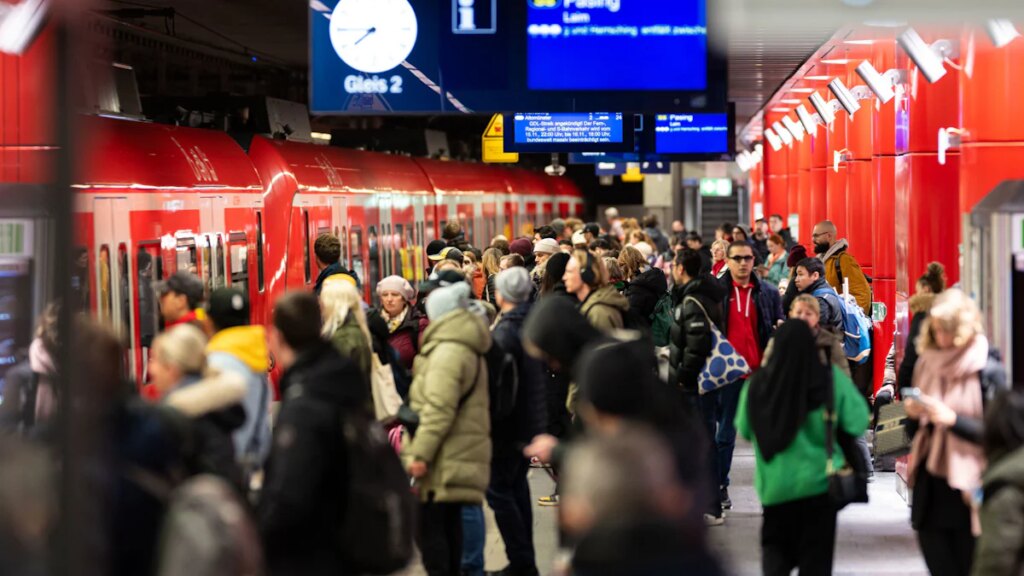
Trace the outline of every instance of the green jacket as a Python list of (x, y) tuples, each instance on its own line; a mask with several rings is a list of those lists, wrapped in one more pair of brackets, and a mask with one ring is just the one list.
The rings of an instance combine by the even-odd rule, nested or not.
[(419, 415), (420, 423), (414, 439), (405, 438), (402, 456), (406, 466), (414, 460), (427, 462), (429, 473), (417, 483), (421, 499), (426, 502), (432, 494), (437, 502), (468, 503), (481, 503), (490, 479), (491, 448), (488, 380), (486, 364), (482, 356), (490, 347), (491, 337), (485, 323), (470, 311), (456, 310), (431, 323), (424, 333), (422, 347), (414, 362), (412, 383), (409, 395), (410, 408)]
[(624, 328), (624, 320), (623, 316), (629, 308), (628, 299), (617, 291), (614, 285), (606, 285), (592, 292), (581, 305), (580, 312), (593, 326), (606, 333), (616, 329)]
[[(736, 414), (736, 429), (741, 436), (753, 442), (756, 461), (754, 484), (762, 505), (769, 506), (824, 494), (828, 491), (827, 466), (827, 453), (825, 445), (825, 414), (824, 405), (812, 410), (789, 447), (767, 463), (762, 456), (747, 413), (748, 408), (747, 399), (749, 386), (744, 384)], [(869, 410), (866, 402), (848, 377), (838, 368), (833, 365), (834, 403), (839, 427), (851, 435), (860, 436), (867, 428), (869, 417)], [(833, 456), (836, 469), (846, 465), (839, 444), (834, 441)]]
[(768, 269), (766, 280), (771, 284), (778, 287), (781, 281), (785, 279), (788, 279), (790, 270), (787, 264), (787, 256), (784, 255), (774, 262)]
[(359, 368), (361, 373), (369, 377), (372, 366), (371, 356), (372, 349), (353, 314), (349, 314), (344, 324), (331, 335), (330, 341), (342, 356), (353, 361)]
[(980, 515), (982, 534), (977, 546), (972, 571), (975, 576), (1020, 575), (1024, 569), (1024, 448), (1019, 448), (990, 465), (983, 478), (985, 496)]

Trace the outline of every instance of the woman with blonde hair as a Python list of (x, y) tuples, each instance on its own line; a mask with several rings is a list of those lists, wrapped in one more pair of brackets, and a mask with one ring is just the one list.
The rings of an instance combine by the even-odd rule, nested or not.
[(908, 484), (913, 490), (911, 519), (927, 564), (932, 574), (970, 574), (976, 536), (980, 528), (977, 509), (972, 498), (981, 484), (981, 475), (986, 463), (981, 446), (985, 400), (993, 391), (983, 389), (985, 382), (980, 376), (988, 361), (989, 345), (984, 333), (980, 312), (975, 302), (958, 289), (944, 291), (936, 297), (917, 342), (918, 356), (912, 382), (915, 396), (905, 399), (906, 413), (916, 424), (910, 456)]
[(494, 284), (495, 277), (501, 270), (500, 265), (500, 261), (503, 255), (499, 249), (493, 247), (483, 251), (481, 265), (486, 278), (486, 282), (482, 299), (497, 307), (496, 296), (496, 290)]
[(711, 247), (712, 261), (713, 262), (711, 272), (713, 276), (720, 278), (727, 269), (726, 264), (726, 260), (729, 244), (726, 240), (719, 239), (714, 242)]
[(353, 284), (344, 280), (330, 277), (324, 283), (320, 298), (323, 318), (322, 335), (331, 342), (342, 356), (352, 361), (359, 369), (364, 378), (367, 399), (371, 399), (369, 379), (372, 367), (372, 340), (363, 308), (360, 293)]
[(649, 262), (638, 248), (634, 246), (625, 246), (619, 256), (618, 261), (628, 282), (623, 292), (629, 302), (630, 309), (636, 311), (637, 315), (646, 323), (650, 323), (659, 299), (668, 292), (667, 279), (661, 270), (651, 266)]
[(628, 300), (617, 291), (614, 285), (610, 284), (608, 271), (602, 259), (584, 250), (575, 250), (567, 265), (563, 278), (567, 293), (574, 295), (578, 299), (580, 312), (595, 328), (607, 332), (624, 327), (624, 316), (629, 308)]

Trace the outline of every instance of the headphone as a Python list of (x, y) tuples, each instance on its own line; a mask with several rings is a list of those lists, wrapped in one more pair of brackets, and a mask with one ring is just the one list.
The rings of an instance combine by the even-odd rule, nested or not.
[(585, 251), (586, 257), (584, 265), (580, 272), (581, 278), (587, 285), (592, 286), (596, 281), (596, 276), (593, 270), (593, 265), (594, 263), (592, 254), (588, 251)]

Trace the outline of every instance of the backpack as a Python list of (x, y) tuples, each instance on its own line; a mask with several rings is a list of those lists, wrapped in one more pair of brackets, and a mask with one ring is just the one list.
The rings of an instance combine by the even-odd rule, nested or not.
[(355, 411), (345, 411), (341, 423), (341, 435), (346, 453), (348, 471), (345, 519), (337, 536), (346, 570), (354, 574), (388, 574), (405, 568), (413, 557), (416, 502), (409, 488), (409, 479), (382, 425), (371, 417)]
[(262, 551), (258, 532), (246, 506), (236, 491), (223, 478), (206, 474), (193, 477), (172, 492), (162, 528), (160, 552), (156, 576), (212, 576), (229, 575), (245, 576), (262, 574)]
[(670, 331), (673, 324), (672, 305), (671, 295), (666, 292), (658, 300), (650, 317), (652, 336), (655, 346), (660, 347), (668, 346), (670, 341)]
[(488, 376), (488, 385), (490, 400), (490, 412), (492, 424), (506, 419), (514, 412), (518, 391), (518, 364), (514, 355), (506, 351), (496, 342), (492, 341), (492, 345), (483, 356), (487, 366)]
[(830, 287), (816, 289), (813, 294), (817, 299), (829, 294), (836, 295), (839, 303), (843, 321), (842, 329), (844, 351), (850, 364), (862, 364), (867, 361), (871, 353), (871, 334), (872, 322), (864, 315), (863, 311), (849, 295), (839, 295)]

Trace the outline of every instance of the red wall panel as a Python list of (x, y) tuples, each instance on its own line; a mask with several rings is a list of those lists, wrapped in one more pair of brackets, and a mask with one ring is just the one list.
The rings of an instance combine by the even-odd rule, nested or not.
[(847, 218), (846, 227), (839, 230), (840, 237), (846, 237), (850, 245), (849, 251), (863, 268), (873, 268), (874, 252), (874, 199), (872, 163), (868, 161), (856, 161), (848, 163), (848, 174), (846, 208)]
[[(847, 192), (848, 168), (846, 164), (840, 164), (838, 172), (828, 169), (827, 174), (828, 181), (827, 190), (826, 211), (827, 219), (832, 221), (838, 229), (840, 237), (844, 236), (847, 229)], [(809, 243), (809, 235), (805, 238)]]
[[(899, 178), (903, 171), (897, 170), (897, 227), (906, 222), (905, 237), (897, 236), (898, 249), (896, 254), (905, 253), (904, 266), (897, 262), (897, 291), (912, 291), (915, 282), (924, 272), (928, 262), (938, 261), (945, 265), (950, 284), (957, 282), (959, 277), (959, 246), (961, 234), (961, 223), (959, 211), (950, 208), (959, 203), (959, 155), (951, 155), (945, 165), (940, 165), (934, 154), (911, 154), (899, 158), (898, 164), (905, 166), (905, 178)], [(899, 247), (900, 241), (905, 242), (905, 246)]]
[[(871, 162), (875, 180), (874, 187), (873, 226), (875, 231), (874, 240), (873, 268), (877, 277), (885, 279), (896, 280), (895, 237), (896, 228), (895, 183), (896, 158), (892, 156), (878, 156)], [(887, 301), (886, 304), (892, 307), (893, 301)]]
[(970, 141), (993, 142), (1024, 141), (1024, 107), (1020, 106), (1020, 97), (1024, 92), (1024, 43), (1018, 39), (1001, 48), (994, 47), (985, 33), (972, 27), (966, 29), (963, 35), (962, 45), (965, 52), (973, 55), (973, 66), (969, 75), (961, 74), (961, 124), (956, 124), (968, 131)]
[(959, 206), (962, 213), (971, 211), (976, 204), (1001, 182), (1012, 179), (1024, 179), (1024, 142), (1017, 142), (995, 145), (965, 144), (960, 153), (960, 171)]
[[(827, 207), (828, 199), (828, 176), (831, 172), (831, 169), (823, 169), (814, 169), (810, 171), (811, 185), (810, 198), (809, 221), (815, 223), (828, 219), (828, 211)], [(808, 241), (804, 244), (809, 246), (809, 240), (810, 236), (808, 235)]]

